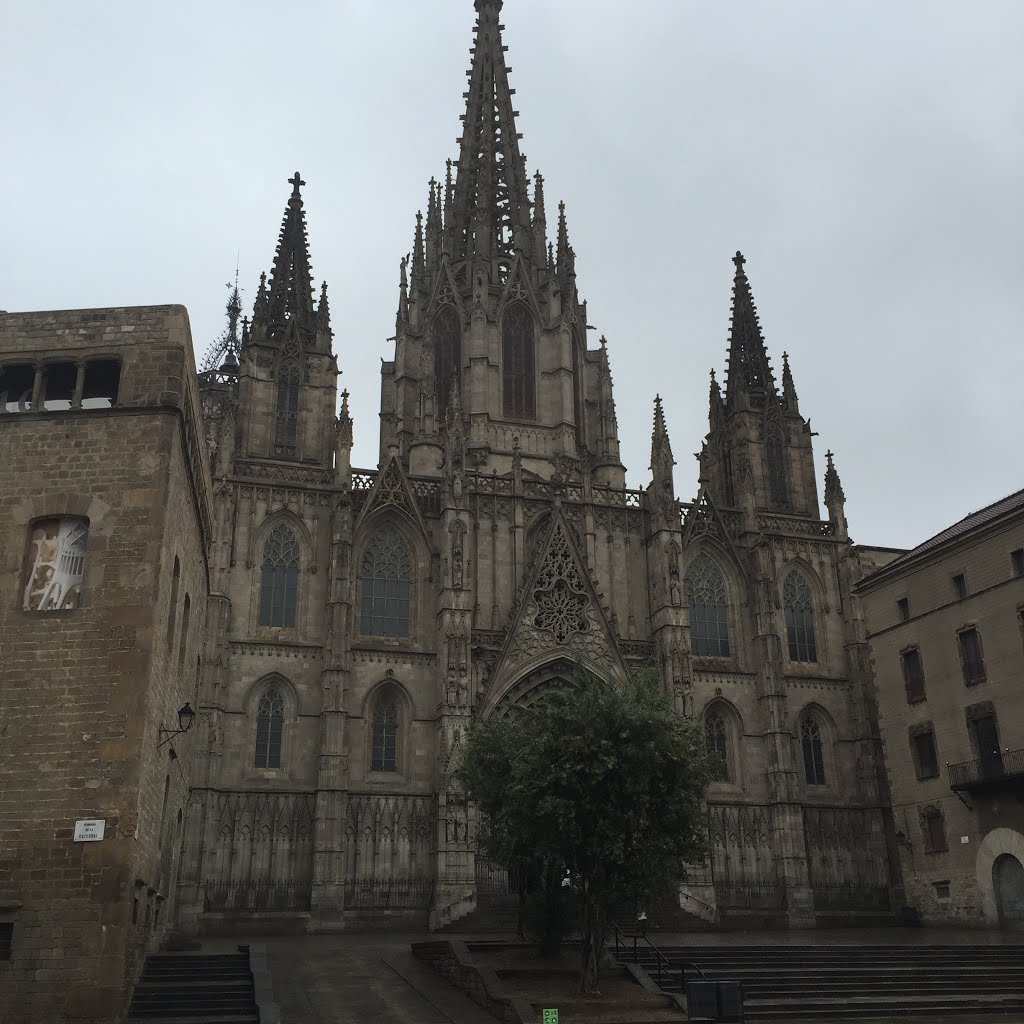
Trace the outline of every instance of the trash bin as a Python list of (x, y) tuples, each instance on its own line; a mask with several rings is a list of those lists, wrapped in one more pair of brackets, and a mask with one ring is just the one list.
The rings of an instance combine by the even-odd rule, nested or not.
[(687, 981), (686, 986), (687, 1010), (689, 1018), (698, 1018), (714, 1020), (718, 1019), (718, 985), (713, 981)]
[(717, 985), (718, 1009), (718, 1017), (720, 1021), (734, 1022), (743, 1021), (743, 986), (741, 982), (735, 981), (719, 981)]

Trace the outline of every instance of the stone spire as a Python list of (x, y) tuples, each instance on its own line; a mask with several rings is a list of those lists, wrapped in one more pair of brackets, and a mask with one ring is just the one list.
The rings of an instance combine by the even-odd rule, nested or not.
[(427, 285), (424, 245), (423, 220), (422, 212), (418, 211), (416, 215), (416, 224), (412, 257), (411, 280), (411, 287), (414, 293), (425, 289)]
[(559, 211), (557, 241), (557, 269), (560, 277), (567, 279), (575, 276), (575, 254), (569, 242), (564, 202), (559, 202)]
[(724, 405), (721, 390), (714, 371), (713, 367), (710, 372), (709, 407), (709, 421), (710, 429), (714, 430), (721, 419), (724, 412)]
[(826, 452), (827, 466), (825, 476), (825, 486), (824, 497), (826, 508), (828, 509), (830, 521), (836, 524), (837, 536), (845, 540), (847, 536), (847, 526), (845, 514), (845, 496), (840, 479), (833, 462), (833, 454), (830, 450)]
[(336, 441), (335, 478), (347, 487), (351, 468), (351, 451), (353, 443), (353, 422), (350, 411), (349, 402), (349, 393), (347, 389), (342, 392), (342, 402), (336, 425), (337, 434)]
[[(258, 325), (266, 330), (267, 337), (272, 340), (282, 337), (290, 326), (295, 328), (303, 341), (311, 341), (316, 329), (316, 317), (312, 292), (312, 278), (305, 218), (300, 188), (305, 184), (297, 171), (289, 181), (293, 188), (284, 215), (270, 280), (265, 313), (265, 322)], [(254, 314), (254, 328), (263, 318), (257, 310)]]
[(426, 260), (427, 267), (433, 272), (440, 258), (442, 242), (442, 204), (439, 183), (432, 177), (429, 183), (429, 191), (425, 234)]
[(770, 396), (776, 396), (776, 387), (762, 334), (758, 316), (744, 268), (745, 258), (738, 250), (733, 260), (736, 268), (733, 289), (733, 300), (725, 402), (732, 408), (743, 398), (751, 405), (762, 404)]
[(788, 411), (798, 414), (798, 397), (795, 388), (788, 358), (788, 353), (783, 352), (782, 356), (783, 362), (782, 387), (783, 401)]
[(538, 267), (544, 267), (546, 263), (547, 235), (543, 177), (538, 170), (534, 177), (534, 205), (532, 227), (534, 246), (534, 264)]
[(650, 469), (655, 476), (671, 474), (672, 468), (675, 464), (664, 415), (662, 401), (659, 394), (655, 397), (654, 420), (652, 436), (651, 461)]
[(467, 103), (454, 188), (454, 209), (452, 219), (453, 258), (511, 259), (516, 247), (527, 250), (525, 243), (530, 229), (530, 215), (524, 165), (520, 150), (512, 99), (515, 91), (510, 88), (499, 19), (502, 0), (474, 0), (478, 15), (466, 96)]

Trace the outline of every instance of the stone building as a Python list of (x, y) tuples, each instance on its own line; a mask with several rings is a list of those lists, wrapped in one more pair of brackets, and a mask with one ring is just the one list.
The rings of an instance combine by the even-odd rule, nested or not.
[(294, 176), (270, 277), (261, 280), (250, 323), (232, 295), (228, 328), (200, 379), (214, 494), (207, 643), (179, 905), (182, 927), (210, 931), (248, 923), (314, 930), (401, 917), (443, 925), (472, 911), (479, 896), (503, 886), (502, 871), (474, 853), (478, 823), (449, 774), (461, 735), (474, 715), (502, 714), (569, 680), (577, 663), (610, 680), (653, 663), (680, 713), (699, 717), (724, 765), (709, 793), (713, 856), (681, 893), (682, 908), (709, 916), (756, 913), (796, 925), (892, 915), (900, 899), (864, 628), (853, 589), (863, 572), (896, 554), (854, 547), (848, 536), (842, 487), (829, 457), (821, 518), (812, 437), (785, 354), (778, 379), (765, 347), (743, 258), (737, 252), (725, 387), (711, 379), (708, 434), (701, 449), (699, 477), (679, 496), (661, 401), (655, 401), (650, 485), (629, 490), (620, 458), (611, 364), (614, 341), (590, 348), (564, 203), (548, 222), (543, 176), (530, 176), (520, 149), (496, 0), (476, 0), (477, 19), (459, 155), (428, 188), (425, 218), (417, 214), (411, 259), (402, 261), (393, 356), (382, 365), (379, 464), (363, 470), (349, 464), (354, 429), (345, 392), (337, 415), (337, 376), (326, 284), (315, 302), (299, 175)]
[[(172, 918), (193, 734), (174, 735), (198, 701), (198, 674), (208, 593), (207, 547), (211, 533), (211, 487), (187, 314), (181, 305), (0, 315), (0, 683), (0, 1019), (10, 1024), (70, 1019), (119, 1020), (145, 950), (156, 946)], [(78, 822), (88, 822), (93, 841), (76, 841)]]
[(1020, 927), (1024, 919), (1024, 704), (1021, 688), (1024, 630), (1024, 490), (968, 516), (862, 580), (858, 588), (866, 616), (880, 708), (881, 727), (907, 897), (926, 923), (968, 923)]

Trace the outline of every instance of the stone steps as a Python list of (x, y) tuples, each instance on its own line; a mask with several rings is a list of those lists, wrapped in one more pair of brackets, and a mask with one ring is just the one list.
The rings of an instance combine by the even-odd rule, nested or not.
[(254, 987), (248, 954), (193, 954), (167, 953), (148, 956), (134, 993), (127, 1022), (143, 1021), (153, 1024), (257, 1024), (259, 1017), (254, 995)]
[[(889, 1020), (903, 1016), (972, 1014), (982, 1016), (1024, 1013), (1024, 945), (790, 945), (782, 943), (775, 946), (659, 946), (660, 953), (674, 966), (671, 972), (662, 967), (661, 988), (668, 993), (683, 990), (683, 969), (687, 981), (700, 979), (695, 964), (709, 980), (743, 982), (746, 1017), (751, 1020), (807, 1021), (884, 1018)], [(658, 957), (650, 947), (638, 948), (636, 961), (657, 981)], [(633, 948), (619, 948), (620, 962), (633, 963)]]

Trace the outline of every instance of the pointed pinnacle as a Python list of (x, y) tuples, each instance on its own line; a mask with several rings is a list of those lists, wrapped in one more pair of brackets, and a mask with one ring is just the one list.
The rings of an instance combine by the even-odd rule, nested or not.
[(774, 377), (770, 366), (758, 316), (744, 267), (746, 258), (738, 250), (733, 260), (735, 267), (726, 390), (726, 400), (731, 403), (739, 393), (745, 393), (757, 401), (776, 394)]
[(837, 502), (842, 503), (846, 500), (840, 479), (833, 462), (833, 454), (830, 449), (826, 454), (827, 465), (825, 476), (825, 505), (830, 508)]
[(783, 372), (782, 376), (783, 392), (784, 398), (794, 409), (798, 400), (788, 358), (788, 353), (783, 352)]

